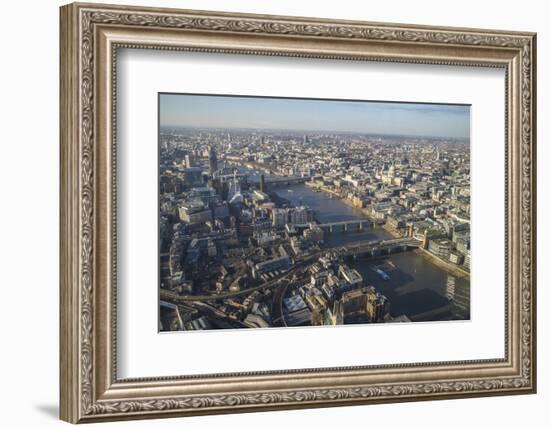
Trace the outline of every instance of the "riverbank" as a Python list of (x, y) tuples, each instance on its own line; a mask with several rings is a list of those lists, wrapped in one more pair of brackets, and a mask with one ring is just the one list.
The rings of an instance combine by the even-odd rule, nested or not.
[(454, 264), (449, 263), (426, 250), (420, 247), (418, 250), (420, 255), (421, 255), (439, 267), (452, 274), (458, 277), (466, 278), (470, 279), (470, 273), (462, 268)]
[[(446, 261), (434, 255), (420, 247), (418, 253), (430, 262), (448, 272), (460, 277), (469, 278), (470, 274), (468, 271), (456, 265)], [(309, 189), (330, 194), (334, 198), (346, 205), (359, 212), (375, 225), (377, 221), (371, 217), (367, 212), (367, 209), (358, 207), (349, 199), (340, 195), (335, 191), (313, 183), (307, 182), (305, 184)], [(402, 238), (403, 236), (400, 231), (390, 226), (386, 221), (381, 227), (394, 238)]]
[(381, 227), (383, 228), (395, 238), (402, 238), (403, 236), (398, 230), (393, 227), (389, 226), (387, 223), (383, 223), (385, 224)]
[[(419, 316), (420, 322), (431, 316), (438, 320), (446, 318), (445, 309), (438, 310), (444, 306), (448, 308), (449, 302), (446, 296), (450, 268), (432, 257), (424, 256), (418, 249), (381, 255), (379, 261), (368, 258), (362, 258), (350, 263), (367, 281), (390, 299), (398, 312)], [(286, 199), (292, 204), (302, 204), (309, 207), (314, 211), (316, 219), (321, 223), (331, 223), (364, 219), (372, 220), (366, 209), (353, 206), (352, 201), (303, 184), (292, 187), (291, 192), (284, 188), (275, 190), (279, 196)], [(352, 231), (327, 233), (325, 244), (329, 247), (338, 247), (351, 243), (368, 240), (386, 240), (395, 238), (395, 230), (381, 224), (372, 228), (367, 227), (360, 231), (354, 227)], [(469, 277), (453, 270), (456, 281), (456, 294), (459, 295), (464, 306), (457, 306), (451, 302), (453, 312), (461, 312), (464, 318), (469, 317)], [(372, 271), (372, 266), (381, 263), (383, 259), (390, 259), (397, 269), (389, 275), (391, 279), (387, 281)], [(421, 314), (435, 310), (425, 317)]]

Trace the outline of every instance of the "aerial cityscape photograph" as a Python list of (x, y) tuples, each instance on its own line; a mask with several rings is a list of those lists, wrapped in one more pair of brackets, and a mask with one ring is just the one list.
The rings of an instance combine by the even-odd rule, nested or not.
[(470, 320), (470, 105), (245, 96), (159, 93), (158, 155), (159, 219), (159, 332), (306, 326), (321, 326)]

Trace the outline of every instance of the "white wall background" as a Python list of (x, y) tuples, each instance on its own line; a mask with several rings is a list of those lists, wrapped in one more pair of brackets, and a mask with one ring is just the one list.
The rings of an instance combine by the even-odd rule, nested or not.
[[(57, 419), (58, 383), (58, 131), (58, 8), (62, 3), (56, 0), (8, 2), (2, 6), (1, 40), (2, 64), (0, 68), (0, 201), (0, 322), (2, 345), (0, 356), (0, 417), (3, 425), (47, 426), (62, 424)], [(538, 32), (538, 140), (538, 181), (539, 319), (538, 323), (539, 395), (484, 398), (446, 401), (245, 414), (156, 421), (127, 422), (125, 426), (165, 425), (212, 426), (221, 424), (247, 426), (259, 425), (271, 426), (308, 424), (322, 426), (350, 423), (393, 426), (405, 423), (409, 426), (471, 426), (487, 422), (498, 426), (527, 425), (544, 425), (550, 402), (550, 377), (547, 369), (550, 351), (550, 339), (547, 334), (550, 318), (546, 305), (550, 295), (545, 286), (549, 279), (550, 269), (545, 261), (550, 255), (550, 242), (542, 240), (549, 232), (550, 198), (548, 191), (550, 171), (543, 166), (550, 161), (550, 150), (543, 142), (549, 138), (550, 127), (541, 119), (550, 116), (550, 101), (546, 76), (550, 75), (550, 34), (544, 2), (534, 0), (485, 2), (466, 0), (459, 2), (389, 0), (385, 2), (278, 0), (260, 2), (251, 0), (218, 0), (146, 1), (132, 0), (133, 4), (173, 7), (363, 20), (534, 31)]]

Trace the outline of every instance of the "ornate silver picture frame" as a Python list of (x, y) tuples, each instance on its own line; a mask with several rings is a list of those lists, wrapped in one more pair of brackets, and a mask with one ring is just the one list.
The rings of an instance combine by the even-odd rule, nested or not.
[[(536, 35), (531, 33), (329, 20), (76, 3), (61, 7), (60, 68), (61, 201), (60, 210), (60, 418), (71, 423), (301, 408), (529, 393), (536, 392), (536, 56)], [(505, 261), (504, 357), (498, 359), (322, 368), (145, 378), (120, 379), (117, 374), (117, 246), (116, 125), (117, 52), (122, 48), (307, 58), (502, 68), (505, 73), (505, 167), (505, 246), (502, 250)]]

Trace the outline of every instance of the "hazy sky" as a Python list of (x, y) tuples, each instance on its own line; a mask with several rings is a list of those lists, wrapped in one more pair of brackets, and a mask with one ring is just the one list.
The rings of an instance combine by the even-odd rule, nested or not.
[(204, 127), (221, 128), (253, 128), (322, 131), (340, 131), (427, 136), (454, 137), (470, 137), (470, 107), (462, 105), (425, 104), (297, 99), (196, 95), (160, 94), (160, 126)]

